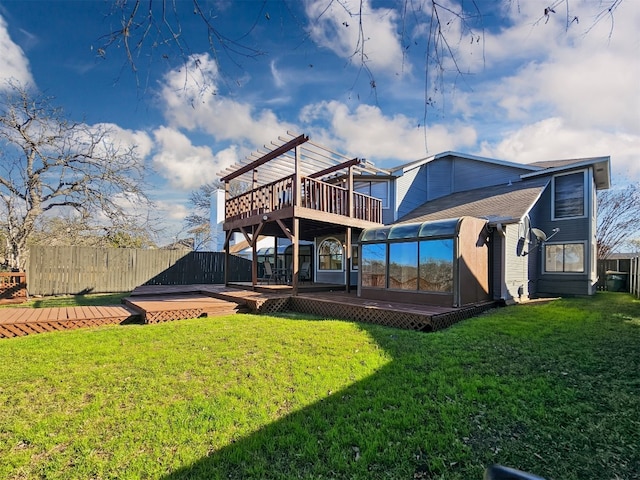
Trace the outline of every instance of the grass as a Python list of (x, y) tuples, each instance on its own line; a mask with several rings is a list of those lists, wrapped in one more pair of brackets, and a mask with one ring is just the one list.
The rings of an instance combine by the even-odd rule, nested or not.
[(218, 478), (481, 479), (484, 466), (498, 462), (554, 479), (640, 479), (640, 302), (625, 294), (598, 293), (595, 298), (557, 300), (550, 303), (502, 308), (439, 332), (426, 334), (352, 322), (322, 320), (290, 314), (277, 317), (242, 315), (147, 326), (136, 325), (51, 333), (0, 341), (0, 478), (111, 478), (214, 479)]
[(12, 304), (0, 305), (0, 308), (39, 308), (62, 307), (89, 306), (96, 306), (120, 304), (122, 299), (129, 296), (130, 292), (103, 294), (79, 295), (71, 295), (59, 296), (36, 298), (32, 298), (26, 302), (18, 304)]

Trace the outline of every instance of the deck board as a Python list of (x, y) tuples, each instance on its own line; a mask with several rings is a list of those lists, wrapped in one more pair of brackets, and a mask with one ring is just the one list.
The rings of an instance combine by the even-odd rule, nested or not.
[(449, 308), (440, 306), (371, 300), (358, 297), (354, 293), (338, 292), (307, 292), (296, 295), (278, 289), (259, 291), (225, 287), (221, 285), (190, 285), (186, 286), (139, 286), (123, 301), (123, 305), (46, 308), (0, 308), (0, 339), (43, 332), (137, 321), (147, 323), (156, 323), (205, 316), (226, 315), (248, 311), (260, 314), (268, 314), (288, 310), (314, 314), (330, 318), (339, 318), (414, 330), (429, 331), (445, 328), (458, 321), (475, 315), (493, 306), (490, 302), (461, 308)]

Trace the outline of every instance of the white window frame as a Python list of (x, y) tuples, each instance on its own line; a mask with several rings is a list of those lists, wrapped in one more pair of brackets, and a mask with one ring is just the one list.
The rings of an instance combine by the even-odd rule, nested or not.
[[(317, 250), (317, 272), (343, 272), (345, 268), (345, 251), (344, 253), (345, 248), (342, 242), (337, 239), (338, 238), (332, 237), (328, 237), (321, 240), (319, 244)], [(329, 241), (333, 241), (337, 243), (341, 246), (341, 251), (342, 261), (341, 259), (342, 269), (322, 269), (322, 263), (320, 260), (321, 254), (321, 250), (324, 243)]]
[[(543, 271), (545, 274), (574, 275), (584, 275), (588, 272), (587, 268), (588, 260), (587, 258), (588, 250), (586, 242), (582, 241), (547, 243), (544, 244), (544, 254), (542, 257), (543, 267)], [(567, 245), (582, 245), (583, 250), (582, 253), (582, 271), (565, 271), (565, 267), (566, 263), (564, 259), (564, 250), (563, 253), (563, 257), (562, 270), (547, 270), (547, 259), (548, 247), (566, 246)]]
[[(566, 220), (582, 218), (586, 218), (588, 215), (588, 195), (586, 186), (587, 182), (587, 170), (578, 170), (557, 175), (553, 177), (551, 196), (551, 216), (552, 220)], [(556, 178), (571, 175), (579, 174), (582, 173), (582, 194), (583, 210), (582, 215), (556, 217)]]

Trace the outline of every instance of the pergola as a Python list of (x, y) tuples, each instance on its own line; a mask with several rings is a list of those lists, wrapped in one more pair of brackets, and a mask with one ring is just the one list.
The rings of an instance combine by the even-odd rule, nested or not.
[[(359, 158), (350, 158), (310, 141), (307, 135), (295, 135), (288, 132), (286, 137), (281, 137), (269, 147), (259, 150), (220, 173), (225, 184), (225, 220), (222, 228), (226, 231), (225, 250), (228, 259), (231, 235), (235, 232), (241, 232), (252, 249), (253, 262), (252, 281), (254, 288), (258, 281), (257, 258), (257, 238), (262, 235), (289, 239), (293, 247), (292, 270), (292, 289), (297, 293), (299, 267), (299, 240), (312, 240), (319, 236), (337, 232), (345, 232), (345, 259), (348, 266), (351, 255), (352, 234), (353, 228), (358, 231), (380, 225), (382, 221), (382, 204), (378, 199), (354, 191), (354, 178), (388, 175), (387, 171), (379, 169)], [(249, 185), (249, 190), (234, 197), (230, 193), (229, 184), (233, 179)], [(349, 287), (349, 267), (345, 284)]]

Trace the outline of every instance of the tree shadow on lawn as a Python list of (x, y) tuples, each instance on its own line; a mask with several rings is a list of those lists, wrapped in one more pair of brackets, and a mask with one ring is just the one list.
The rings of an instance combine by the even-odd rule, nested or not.
[[(637, 410), (636, 379), (629, 368), (637, 357), (638, 325), (626, 320), (639, 316), (635, 306), (631, 313), (596, 323), (585, 332), (585, 323), (578, 321), (566, 332), (554, 330), (539, 336), (540, 321), (516, 320), (518, 330), (509, 330), (501, 318), (473, 319), (473, 330), (459, 325), (438, 333), (420, 333), (366, 324), (358, 324), (392, 360), (372, 375), (282, 418), (223, 447), (212, 446), (210, 455), (165, 476), (164, 480), (229, 478), (234, 479), (345, 478), (482, 479), (484, 467), (496, 462), (550, 478), (625, 478), (640, 465), (633, 446), (638, 436), (629, 420)], [(582, 355), (588, 355), (596, 365), (584, 365), (583, 358), (573, 356), (578, 331), (589, 339), (582, 343)]]
[[(231, 478), (235, 479), (310, 478), (442, 478), (481, 479), (486, 466), (501, 460), (519, 468), (540, 469), (539, 461), (529, 455), (509, 454), (506, 447), (500, 458), (496, 457), (497, 445), (514, 441), (512, 431), (526, 437), (526, 426), (510, 424), (508, 436), (497, 438), (490, 430), (489, 404), (501, 395), (502, 389), (511, 388), (494, 379), (473, 371), (473, 363), (479, 351), (465, 351), (465, 346), (453, 352), (434, 349), (433, 355), (425, 355), (425, 336), (438, 334), (422, 334), (372, 325), (360, 324), (391, 357), (392, 361), (370, 376), (324, 398), (316, 403), (296, 411), (229, 445), (215, 450), (195, 463), (164, 476), (164, 480)], [(515, 377), (506, 382), (518, 381)]]

